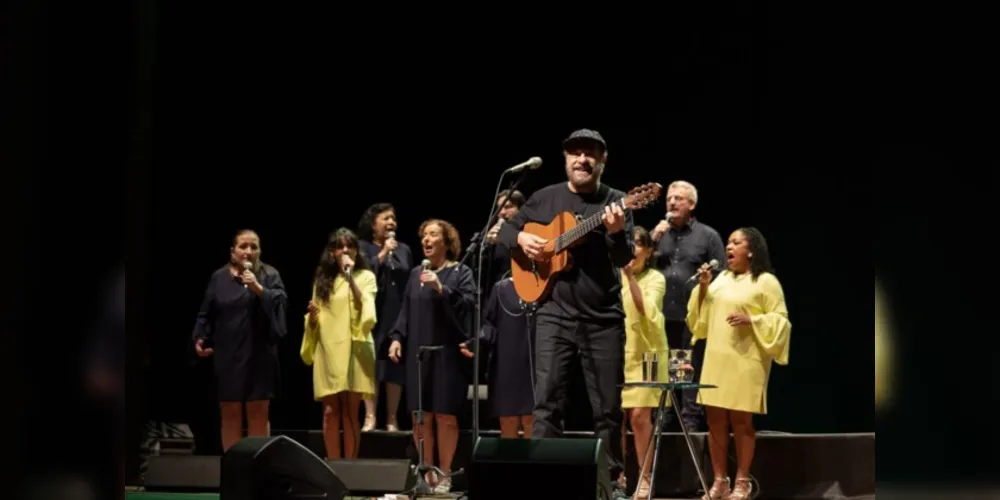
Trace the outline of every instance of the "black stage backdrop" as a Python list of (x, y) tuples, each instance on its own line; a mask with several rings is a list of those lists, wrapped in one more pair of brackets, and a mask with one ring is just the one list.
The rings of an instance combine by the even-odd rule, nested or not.
[[(152, 166), (147, 185), (150, 214), (145, 228), (149, 279), (145, 305), (150, 364), (144, 393), (147, 418), (195, 422), (214, 427), (217, 414), (210, 369), (194, 366), (188, 339), (209, 273), (225, 262), (234, 231), (253, 227), (262, 237), (263, 259), (281, 271), (290, 296), (289, 335), (281, 346), (283, 396), (273, 406), (274, 429), (320, 428), (321, 412), (312, 398), (310, 371), (298, 359), (302, 320), (317, 259), (328, 234), (340, 226), (355, 228), (364, 207), (375, 202), (393, 202), (400, 216), (399, 239), (414, 246), (418, 224), (430, 217), (446, 218), (459, 228), (464, 247), (485, 222), (500, 172), (536, 154), (546, 162), (522, 184), (526, 194), (564, 178), (560, 143), (574, 128), (599, 129), (610, 145), (605, 182), (622, 190), (647, 182), (692, 181), (700, 190), (699, 218), (726, 236), (738, 226), (755, 225), (766, 235), (794, 324), (790, 365), (773, 369), (769, 392), (770, 414), (758, 419), (758, 428), (795, 432), (853, 432), (874, 430), (872, 345), (867, 334), (869, 280), (862, 234), (864, 223), (847, 230), (837, 212), (871, 194), (859, 177), (866, 163), (838, 164), (824, 138), (802, 124), (837, 104), (810, 98), (801, 85), (807, 78), (793, 58), (772, 53), (764, 14), (743, 6), (724, 12), (670, 12), (648, 29), (633, 26), (611, 46), (572, 39), (539, 50), (534, 41), (465, 47), (459, 35), (434, 35), (419, 44), (350, 34), (325, 20), (329, 13), (284, 11), (250, 12), (160, 5), (155, 23), (158, 34), (144, 49), (154, 62)], [(662, 197), (654, 207), (635, 213), (637, 223), (651, 228), (665, 213)], [(572, 405), (589, 415), (583, 400)]]

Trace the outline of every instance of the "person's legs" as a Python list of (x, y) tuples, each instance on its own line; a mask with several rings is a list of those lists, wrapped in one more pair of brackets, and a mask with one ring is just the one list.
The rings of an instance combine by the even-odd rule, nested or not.
[(504, 417), (499, 417), (501, 436), (502, 439), (517, 439), (520, 423), (520, 418), (516, 416), (508, 416)]
[(385, 407), (386, 411), (386, 430), (395, 432), (399, 430), (398, 421), (398, 410), (402, 392), (402, 386), (388, 381), (385, 385), (386, 395)]
[(360, 449), (361, 429), (361, 424), (358, 419), (361, 403), (361, 394), (353, 392), (346, 391), (339, 394), (341, 406), (344, 410), (343, 414), (344, 448), (344, 458), (349, 459), (357, 458)]
[(623, 451), (620, 438), (623, 422), (623, 412), (621, 406), (621, 385), (624, 381), (624, 324), (595, 326), (581, 324), (576, 332), (580, 351), (582, 368), (593, 415), (596, 436), (607, 444), (607, 458), (611, 479), (617, 478), (624, 469)]
[(378, 400), (378, 386), (374, 395), (363, 400), (364, 402), (365, 413), (364, 424), (362, 431), (367, 432), (374, 430), (376, 426), (376, 420)]
[(246, 402), (247, 436), (269, 436), (269, 400), (259, 400), (257, 401), (250, 401)]
[(339, 394), (324, 397), (322, 401), (323, 409), (323, 425), (322, 430), (326, 451), (327, 459), (341, 459), (341, 432), (340, 427), (342, 411), (340, 404)]
[(652, 408), (634, 408), (629, 411), (629, 421), (633, 430), (634, 438), (634, 446), (636, 454), (636, 459), (639, 471), (641, 471), (639, 478), (636, 496), (644, 499), (649, 497), (649, 479), (652, 469), (652, 456), (646, 457), (649, 450), (653, 427), (652, 418)]
[(243, 418), (242, 409), (242, 402), (236, 401), (222, 401), (220, 406), (222, 446), (224, 452), (241, 440), (242, 436), (242, 422)]
[[(420, 450), (420, 442), (423, 438), (423, 460), (426, 465), (430, 466), (434, 464), (435, 439), (434, 428), (435, 414), (424, 411), (423, 424), (420, 424), (415, 411), (412, 422), (413, 420), (413, 438), (418, 451)], [(425, 475), (425, 480), (429, 486), (433, 487), (437, 485), (438, 481), (437, 475), (429, 471)]]
[(753, 424), (753, 415), (747, 412), (737, 411), (729, 411), (729, 418), (732, 425), (737, 458), (737, 474), (733, 489), (733, 500), (740, 500), (749, 499), (751, 492), (751, 485), (749, 472), (754, 457), (755, 447), (755, 430)]
[(531, 415), (523, 415), (519, 417), (521, 426), (523, 433), (522, 437), (525, 439), (531, 439), (534, 420), (534, 417)]
[[(697, 432), (704, 429), (705, 415), (705, 411), (701, 404), (697, 402), (698, 391), (692, 390), (682, 391), (681, 415), (688, 432)], [(706, 341), (700, 341), (692, 346), (691, 344), (692, 334), (685, 324), (683, 330), (684, 346), (683, 348), (692, 350), (692, 356), (691, 363), (694, 369), (694, 376), (693, 380), (696, 384), (700, 381), (701, 369), (704, 358)]]
[(729, 444), (729, 426), (728, 411), (723, 408), (707, 406), (707, 412), (709, 449), (714, 478), (710, 491), (703, 497), (712, 500), (723, 498), (730, 492), (730, 484), (727, 463)]
[(577, 351), (572, 331), (556, 319), (546, 316), (538, 316), (536, 327), (536, 383), (535, 406), (533, 413), (534, 422), (531, 434), (535, 438), (560, 437), (563, 431), (562, 420), (563, 402), (566, 398), (570, 363)]

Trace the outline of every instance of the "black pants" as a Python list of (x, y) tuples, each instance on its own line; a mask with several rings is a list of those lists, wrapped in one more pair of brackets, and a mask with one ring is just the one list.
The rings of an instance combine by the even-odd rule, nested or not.
[(570, 366), (574, 357), (579, 356), (588, 396), (591, 405), (596, 436), (604, 443), (612, 482), (617, 479), (624, 466), (621, 438), (623, 419), (620, 384), (624, 383), (624, 347), (625, 334), (624, 323), (590, 324), (556, 318), (538, 313), (536, 331), (536, 390), (533, 433), (534, 438), (562, 437), (562, 415), (568, 393)]
[[(670, 349), (692, 349), (692, 365), (694, 369), (694, 382), (698, 382), (700, 378), (704, 355), (705, 341), (701, 340), (695, 346), (691, 346), (692, 335), (685, 322), (666, 320), (665, 325), (668, 343)], [(689, 390), (687, 391), (675, 391), (674, 397), (680, 406), (682, 418), (687, 429), (692, 432), (705, 430), (704, 408), (697, 401), (697, 391)], [(671, 425), (675, 419), (672, 411), (667, 414), (666, 422)]]

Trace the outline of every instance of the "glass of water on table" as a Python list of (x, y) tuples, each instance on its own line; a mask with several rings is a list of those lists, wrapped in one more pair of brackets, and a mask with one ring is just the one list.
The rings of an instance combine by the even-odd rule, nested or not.
[(692, 362), (692, 349), (671, 349), (669, 352), (669, 375), (671, 383), (693, 383), (694, 373)]

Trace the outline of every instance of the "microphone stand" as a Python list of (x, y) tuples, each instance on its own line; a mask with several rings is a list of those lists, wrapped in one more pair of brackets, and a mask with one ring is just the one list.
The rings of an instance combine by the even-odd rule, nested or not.
[[(480, 434), (480, 410), (479, 381), (481, 349), (480, 344), (480, 333), (482, 326), (482, 312), (481, 308), (483, 291), (482, 262), (486, 245), (479, 244), (477, 255), (477, 268), (475, 277), (476, 287), (476, 296), (474, 322), (474, 331), (472, 335), (473, 349), (473, 450)], [(473, 236), (474, 240), (469, 249), (474, 250), (478, 242), (474, 239), (488, 232), (500, 207), (504, 206), (513, 192), (523, 181), (527, 176), (528, 168), (520, 172), (520, 176), (510, 183), (506, 195), (498, 204), (497, 199), (503, 179), (510, 172), (505, 170), (498, 182), (487, 224), (480, 232)]]

